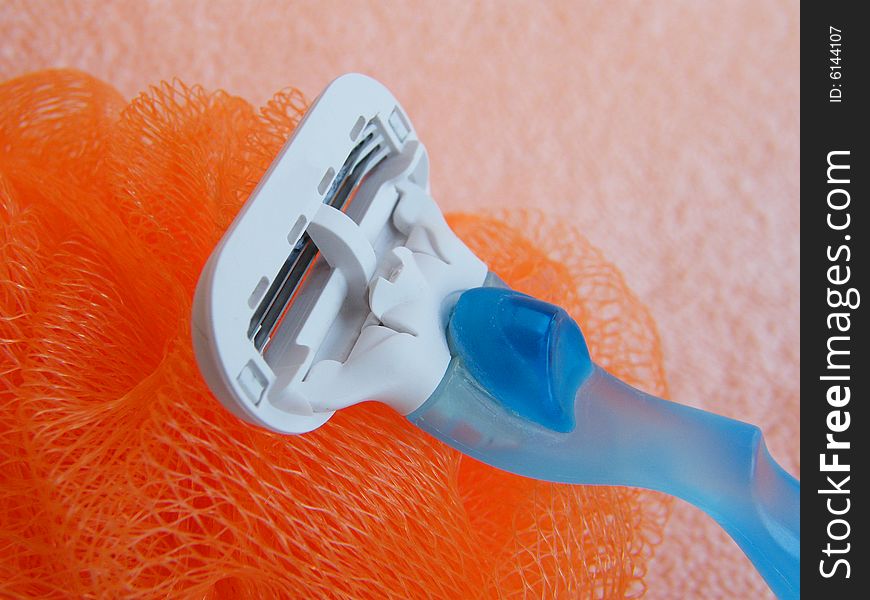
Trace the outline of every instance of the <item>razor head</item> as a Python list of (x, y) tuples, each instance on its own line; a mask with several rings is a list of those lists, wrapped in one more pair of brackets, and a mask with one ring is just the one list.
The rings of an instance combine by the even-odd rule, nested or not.
[(197, 362), (211, 390), (226, 407), (245, 420), (284, 433), (301, 433), (320, 427), (337, 409), (366, 399), (383, 400), (406, 414), (421, 404), (438, 385), (450, 359), (444, 329), (445, 307), (454, 293), (481, 284), (487, 269), (452, 233), (428, 192), (428, 157), (403, 109), (385, 87), (365, 75), (349, 74), (334, 81), (315, 102), (212, 253), (201, 274), (193, 301), (192, 332)]

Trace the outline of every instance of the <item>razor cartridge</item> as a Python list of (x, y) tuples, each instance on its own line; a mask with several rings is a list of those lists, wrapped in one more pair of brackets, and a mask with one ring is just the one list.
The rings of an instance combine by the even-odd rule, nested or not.
[(436, 389), (450, 359), (445, 337), (447, 302), (456, 293), (482, 284), (488, 269), (453, 235), (429, 194), (428, 156), (404, 110), (386, 88), (367, 76), (349, 74), (334, 81), (314, 103), (225, 234), (204, 267), (195, 293), (192, 323), (194, 346), (199, 366), (211, 390), (226, 407), (245, 420), (283, 433), (301, 433), (320, 427), (336, 409), (371, 398), (387, 402), (404, 414), (416, 409)]

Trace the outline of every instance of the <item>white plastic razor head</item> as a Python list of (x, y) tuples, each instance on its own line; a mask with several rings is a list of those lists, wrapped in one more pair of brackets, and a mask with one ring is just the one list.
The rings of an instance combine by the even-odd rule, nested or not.
[(194, 297), (192, 332), (197, 362), (211, 390), (228, 409), (250, 422), (284, 433), (303, 433), (323, 425), (335, 410), (366, 400), (382, 400), (406, 415), (421, 405), (437, 387), (450, 361), (445, 332), (447, 312), (456, 293), (482, 284), (488, 269), (450, 230), (429, 194), (428, 157), (404, 111), (388, 90), (371, 78), (351, 73), (333, 81), (317, 99), (227, 231), (203, 269)]

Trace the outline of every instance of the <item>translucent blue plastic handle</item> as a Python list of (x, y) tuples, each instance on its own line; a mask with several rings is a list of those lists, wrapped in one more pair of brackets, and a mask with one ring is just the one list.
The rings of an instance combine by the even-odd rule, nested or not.
[(799, 597), (800, 485), (771, 458), (758, 427), (647, 395), (623, 383), (592, 363), (578, 327), (563, 310), (506, 289), (481, 288), (464, 293), (451, 316), (449, 336), (454, 357), (442, 382), (431, 398), (408, 418), (419, 427), (466, 454), (498, 468), (529, 477), (563, 483), (621, 485), (655, 489), (681, 498), (704, 510), (725, 529), (749, 557), (774, 592), (781, 598)]

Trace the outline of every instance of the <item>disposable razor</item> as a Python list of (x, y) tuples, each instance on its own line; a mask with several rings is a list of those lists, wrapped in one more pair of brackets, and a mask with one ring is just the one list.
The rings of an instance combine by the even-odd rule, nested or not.
[(592, 362), (580, 327), (563, 309), (509, 289), (451, 230), (430, 193), (428, 156), (403, 108), (386, 88), (369, 77), (353, 73), (334, 80), (315, 101), (222, 238), (203, 269), (193, 301), (192, 336), (199, 367), (211, 391), (225, 407), (247, 422), (281, 433), (302, 434), (322, 426), (338, 410), (370, 399), (385, 403), (430, 434), (471, 457), (513, 473), (552, 482), (633, 486), (659, 490), (682, 498), (705, 510), (733, 537), (779, 597), (799, 597), (800, 484), (771, 458), (758, 427), (654, 397), (630, 387)]

